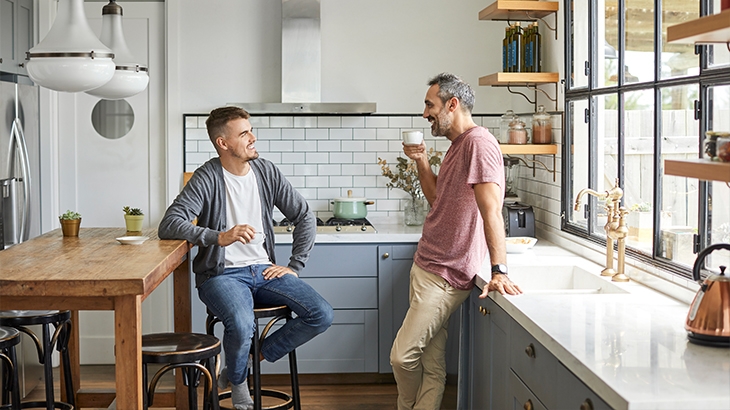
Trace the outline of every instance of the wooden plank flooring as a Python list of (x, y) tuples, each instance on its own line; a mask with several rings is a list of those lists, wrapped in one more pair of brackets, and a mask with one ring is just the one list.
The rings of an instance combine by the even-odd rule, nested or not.
[[(354, 375), (300, 375), (300, 392), (302, 400), (302, 410), (396, 410), (397, 389), (391, 375), (377, 375), (369, 374), (364, 376)], [(114, 389), (114, 366), (101, 365), (89, 366), (81, 366), (81, 381), (83, 389)], [(273, 376), (264, 376), (264, 385), (268, 388), (289, 392), (288, 376), (277, 375)], [(441, 410), (456, 410), (456, 385), (448, 384), (446, 390)], [(24, 400), (40, 400), (44, 398), (42, 383)], [(174, 384), (171, 377), (162, 383), (159, 389), (170, 390)], [(54, 369), (54, 376), (57, 396), (59, 393), (58, 378), (58, 369)], [(230, 406), (230, 400), (220, 403), (225, 407)], [(367, 383), (358, 383), (363, 380)], [(267, 405), (266, 399), (263, 405)]]

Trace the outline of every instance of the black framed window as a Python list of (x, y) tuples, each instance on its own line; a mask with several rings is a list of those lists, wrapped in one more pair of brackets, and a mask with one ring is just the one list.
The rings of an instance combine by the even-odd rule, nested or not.
[(622, 205), (631, 212), (626, 216), (629, 227), (627, 255), (656, 265), (683, 276), (690, 276), (697, 249), (713, 243), (730, 242), (730, 186), (723, 182), (705, 182), (696, 179), (663, 175), (663, 164), (665, 159), (691, 159), (703, 156), (702, 144), (706, 130), (730, 131), (730, 44), (701, 45), (666, 43), (667, 27), (718, 12), (720, 0), (599, 0), (595, 1), (571, 1), (565, 8), (565, 102), (566, 122), (563, 152), (563, 230), (599, 243), (605, 243), (604, 225), (607, 219), (601, 202), (592, 197), (583, 198), (581, 210), (573, 210), (577, 193), (584, 188), (605, 192), (617, 181), (624, 191)]

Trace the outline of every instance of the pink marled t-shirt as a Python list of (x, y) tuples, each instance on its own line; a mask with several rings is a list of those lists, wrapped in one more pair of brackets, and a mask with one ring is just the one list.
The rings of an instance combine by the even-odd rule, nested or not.
[(502, 155), (498, 143), (493, 135), (485, 128), (478, 126), (468, 130), (453, 141), (442, 163), (438, 176), (436, 188), (436, 198), (424, 223), (423, 232), (413, 261), (424, 270), (442, 277), (455, 288), (467, 291), (473, 287), (475, 275), (479, 272), (488, 252), (485, 237), (483, 219), (479, 211), (472, 186), (479, 183), (497, 183), (501, 188), (501, 199), (504, 198), (505, 180)]

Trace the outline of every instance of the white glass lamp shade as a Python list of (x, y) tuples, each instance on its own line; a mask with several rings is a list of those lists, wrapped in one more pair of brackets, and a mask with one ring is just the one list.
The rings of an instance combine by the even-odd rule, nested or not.
[(113, 53), (95, 36), (86, 19), (83, 7), (83, 0), (59, 0), (57, 15), (53, 25), (45, 38), (28, 52), (28, 61), (26, 65), (29, 77), (36, 83), (51, 90), (70, 92), (80, 92), (97, 88), (110, 80), (114, 73)]
[(122, 7), (118, 5), (112, 0), (108, 5), (104, 6), (102, 14), (102, 27), (100, 40), (114, 52), (115, 73), (110, 81), (98, 88), (88, 91), (87, 94), (106, 99), (113, 100), (126, 98), (138, 94), (147, 87), (149, 80), (148, 69), (134, 58), (128, 47), (123, 33), (122, 20)]

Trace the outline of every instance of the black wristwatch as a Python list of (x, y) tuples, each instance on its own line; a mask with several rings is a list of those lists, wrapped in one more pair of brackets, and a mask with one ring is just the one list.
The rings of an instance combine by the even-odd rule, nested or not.
[(508, 274), (508, 269), (506, 265), (502, 264), (497, 264), (492, 266), (491, 271), (493, 274), (496, 273), (506, 275)]

